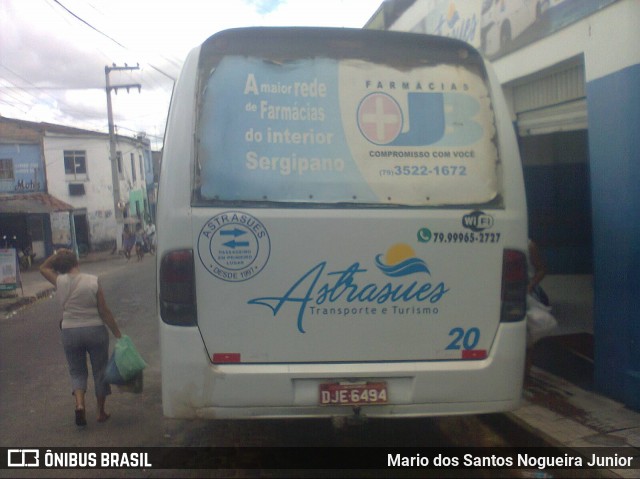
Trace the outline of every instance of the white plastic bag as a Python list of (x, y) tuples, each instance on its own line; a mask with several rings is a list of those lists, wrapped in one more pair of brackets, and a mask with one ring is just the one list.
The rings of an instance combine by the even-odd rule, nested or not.
[(532, 295), (528, 293), (527, 298), (527, 345), (531, 346), (544, 337), (549, 335), (558, 325), (557, 321), (551, 313), (551, 307), (543, 304)]

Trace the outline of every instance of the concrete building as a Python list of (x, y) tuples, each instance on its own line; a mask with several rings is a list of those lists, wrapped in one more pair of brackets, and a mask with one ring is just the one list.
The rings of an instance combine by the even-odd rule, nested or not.
[(544, 250), (552, 275), (593, 275), (593, 337), (595, 342), (594, 385), (598, 390), (635, 408), (640, 409), (640, 297), (640, 189), (637, 185), (640, 177), (640, 51), (637, 46), (640, 42), (640, 2), (633, 0), (389, 0), (384, 2), (365, 28), (389, 29), (454, 37), (472, 44), (491, 60), (510, 104), (513, 122), (519, 137), (527, 191), (530, 234)]
[[(39, 257), (47, 256), (55, 246), (69, 245), (74, 237), (80, 251), (112, 248), (116, 239), (120, 237), (122, 226), (116, 223), (111, 164), (109, 156), (109, 135), (102, 133), (45, 123), (36, 123), (0, 117), (0, 167), (6, 166), (0, 185), (0, 225), (15, 224), (16, 214), (25, 218), (17, 236), (27, 238), (41, 238), (41, 242), (33, 245)], [(134, 138), (117, 136), (116, 141), (118, 175), (120, 183), (120, 197), (117, 201), (118, 207), (122, 209), (125, 223), (143, 222), (149, 215), (150, 209), (147, 194), (147, 173), (151, 165), (151, 154), (148, 140), (141, 136)], [(30, 224), (28, 219), (37, 208), (36, 198), (25, 204), (26, 194), (35, 192), (45, 195), (47, 203), (55, 203), (55, 211), (49, 205), (50, 215), (37, 225)], [(13, 216), (8, 219), (9, 210)]]
[(0, 118), (0, 248), (14, 248), (19, 252), (29, 250), (41, 259), (51, 251), (54, 234), (67, 236), (67, 242), (71, 242), (72, 229), (70, 213), (74, 210), (72, 206), (47, 193), (45, 164), (42, 149), (42, 132), (32, 124)]
[[(109, 158), (109, 138), (106, 134), (48, 125), (44, 132), (43, 145), (49, 193), (74, 206), (74, 218), (77, 240), (80, 247), (84, 244), (94, 249), (104, 249), (112, 246), (116, 235), (116, 221), (115, 217), (111, 165)], [(146, 139), (130, 138), (118, 136), (116, 144), (118, 176), (120, 181), (120, 206), (124, 216), (134, 222), (142, 222), (149, 211), (146, 189), (145, 152), (149, 150), (149, 143)]]

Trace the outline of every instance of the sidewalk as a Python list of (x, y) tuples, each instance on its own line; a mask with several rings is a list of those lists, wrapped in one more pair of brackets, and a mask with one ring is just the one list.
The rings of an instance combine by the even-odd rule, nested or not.
[[(523, 391), (523, 402), (519, 409), (508, 414), (510, 418), (554, 446), (571, 448), (594, 447), (619, 447), (629, 448), (625, 455), (640, 456), (640, 412), (629, 410), (625, 406), (594, 391), (592, 382), (593, 370), (593, 345), (592, 336), (593, 326), (591, 276), (551, 276), (544, 279), (543, 285), (552, 299), (553, 312), (560, 325), (552, 337), (545, 338), (536, 345), (532, 378)], [(17, 309), (29, 303), (52, 293), (53, 288), (40, 274), (36, 265), (22, 275), (24, 295), (13, 298), (0, 298), (0, 314), (7, 318)], [(121, 256), (107, 252), (90, 254), (81, 260), (81, 264), (103, 261), (126, 262)], [(612, 474), (622, 477), (640, 477), (640, 470), (614, 470)]]
[[(54, 288), (47, 280), (43, 278), (39, 271), (39, 263), (35, 263), (28, 271), (21, 272), (22, 288), (18, 285), (18, 289), (10, 293), (6, 293), (0, 297), (0, 315), (6, 316), (31, 303), (40, 299), (48, 296), (53, 293)], [(89, 253), (86, 257), (80, 258), (80, 265), (99, 262), (115, 260), (125, 262), (124, 258), (117, 253), (112, 255), (110, 250), (101, 252)]]
[[(593, 299), (592, 276), (547, 276), (542, 283), (552, 301), (552, 312), (558, 321), (558, 327), (551, 337), (544, 338), (536, 345), (533, 356), (534, 365), (530, 380), (524, 389), (522, 407), (509, 414), (512, 419), (553, 445), (570, 448), (603, 447), (625, 448), (624, 455), (640, 457), (640, 411), (633, 411), (623, 405), (596, 392), (593, 385)], [(618, 469), (610, 471), (620, 477), (640, 478), (640, 470)]]
[[(580, 448), (581, 453), (585, 452), (584, 448), (614, 448), (620, 455), (640, 457), (640, 413), (628, 409), (620, 403), (591, 391), (583, 389), (568, 381), (534, 366), (532, 382), (523, 390), (523, 402), (520, 408), (508, 414), (513, 420), (554, 446), (571, 449)], [(612, 469), (613, 477), (636, 478), (640, 477), (640, 470), (620, 469)]]

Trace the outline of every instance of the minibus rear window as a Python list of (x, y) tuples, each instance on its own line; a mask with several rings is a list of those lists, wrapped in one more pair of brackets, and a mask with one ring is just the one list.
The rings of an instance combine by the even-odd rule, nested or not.
[(448, 61), (429, 61), (412, 50), (403, 64), (394, 58), (392, 49), (387, 62), (381, 54), (373, 58), (364, 51), (361, 58), (324, 53), (298, 57), (271, 56), (231, 52), (221, 55), (201, 70), (196, 130), (197, 148), (195, 203), (241, 202), (259, 205), (298, 204), (320, 205), (343, 204), (385, 206), (446, 206), (486, 204), (500, 196), (495, 119), (485, 72), (480, 61), (466, 61), (469, 55), (456, 43)]

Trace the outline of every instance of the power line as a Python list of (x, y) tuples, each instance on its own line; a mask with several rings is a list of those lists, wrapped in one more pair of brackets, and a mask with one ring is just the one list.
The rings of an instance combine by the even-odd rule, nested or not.
[[(141, 132), (138, 130), (133, 130), (133, 129), (118, 125), (115, 127), (119, 130), (124, 130), (137, 134)], [(157, 139), (161, 139), (162, 137), (158, 135), (154, 135), (147, 132), (144, 132), (147, 137), (151, 137)]]
[(80, 17), (70, 10), (65, 6), (58, 0), (52, 0), (57, 4), (66, 11), (84, 24), (98, 33), (104, 36), (118, 45), (123, 48), (127, 49), (126, 47), (105, 33), (95, 27)]
[[(20, 93), (31, 96), (31, 97), (36, 98), (32, 94), (28, 92), (23, 90), (19, 87), (11, 86), (13, 87), (6, 87), (0, 84), (0, 87), (3, 91), (3, 95), (7, 96), (16, 100), (26, 106), (31, 107), (33, 106), (25, 100), (16, 95), (16, 93)], [(3, 78), (2, 81), (6, 82), (11, 83), (9, 80)]]
[[(103, 87), (74, 88), (53, 86), (49, 87), (35, 84), (0, 62), (0, 69), (5, 70), (11, 75), (0, 75), (0, 97), (3, 105), (10, 106), (26, 114), (38, 103), (44, 101), (48, 103), (52, 101), (57, 108), (64, 107), (59, 111), (65, 115), (83, 114), (67, 102), (62, 100), (63, 95), (57, 94), (56, 91), (79, 91), (102, 90)], [(75, 21), (79, 21), (84, 25), (125, 50), (130, 51), (126, 46), (95, 26), (92, 21), (87, 21), (63, 4), (64, 0), (44, 0), (55, 14), (60, 16), (70, 25)], [(150, 63), (145, 62), (149, 67), (148, 74), (141, 77), (142, 83), (153, 85), (153, 90), (169, 91), (155, 74), (158, 73), (175, 82), (175, 78), (161, 69)], [(168, 65), (178, 65), (175, 61), (161, 55)], [(112, 63), (109, 59), (106, 63)], [(139, 129), (130, 131), (141, 131)], [(100, 53), (105, 56), (104, 52)]]
[[(28, 95), (36, 98), (32, 93), (30, 93), (24, 88), (15, 84), (14, 82), (6, 78), (2, 78), (3, 80), (12, 85), (12, 89), (19, 90)], [(33, 86), (36, 86), (9, 68), (4, 65), (0, 63), (0, 68), (2, 68), (15, 76), (19, 78), (23, 81)]]
[[(72, 106), (66, 102), (47, 93), (46, 90), (43, 90), (44, 95), (45, 95), (52, 100), (57, 103), (66, 107), (69, 112), (77, 113), (81, 113)], [(0, 68), (4, 69), (29, 85), (34, 88), (38, 88), (37, 86), (19, 74), (14, 71), (10, 68), (0, 63)], [(15, 86), (15, 89), (19, 90), (30, 96), (36, 103), (41, 99), (31, 93), (24, 87), (18, 86), (13, 82), (5, 78), (3, 79)], [(34, 105), (30, 105), (31, 109)]]
[(4, 86), (0, 85), (0, 89), (9, 90), (22, 90), (27, 93), (29, 90), (40, 91), (75, 91), (98, 90), (103, 90), (105, 87), (82, 87), (74, 88), (70, 87), (54, 86), (19, 86), (15, 85), (6, 85)]
[(20, 101), (20, 103), (26, 106), (21, 106), (15, 103), (10, 102), (5, 99), (0, 98), (0, 103), (2, 103), (6, 105), (11, 108), (17, 109), (18, 110), (24, 114), (27, 114), (28, 112), (31, 108), (31, 106), (26, 104), (26, 103)]
[[(16, 102), (21, 104), (25, 107), (29, 108), (30, 109), (33, 105), (22, 99), (16, 96), (11, 94), (6, 93), (4, 94), (15, 101), (12, 105), (12, 106), (16, 106)], [(6, 104), (11, 104), (6, 101), (5, 99), (5, 101)]]
[[(107, 38), (122, 48), (126, 50), (131, 50), (112, 37), (95, 27), (76, 14), (65, 6), (58, 0), (51, 0), (54, 2), (66, 11), (75, 18), (93, 30)], [(148, 64), (151, 68), (175, 82), (176, 78), (173, 77), (150, 63)]]

